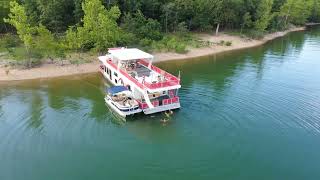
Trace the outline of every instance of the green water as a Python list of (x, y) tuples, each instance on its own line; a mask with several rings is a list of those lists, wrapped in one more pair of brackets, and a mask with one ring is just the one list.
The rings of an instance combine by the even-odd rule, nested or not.
[(304, 32), (297, 32), (271, 42), (261, 47), (186, 61), (175, 61), (158, 64), (159, 66), (175, 74), (181, 69), (183, 87), (180, 91), (182, 109), (175, 111), (171, 121), (165, 125), (160, 122), (164, 114), (158, 114), (151, 116), (138, 116), (124, 124), (108, 110), (103, 101), (103, 91), (105, 84), (100, 74), (93, 74), (53, 79), (0, 84), (0, 180), (43, 180), (72, 179), (78, 180), (95, 179), (221, 179), (320, 179), (320, 27)]

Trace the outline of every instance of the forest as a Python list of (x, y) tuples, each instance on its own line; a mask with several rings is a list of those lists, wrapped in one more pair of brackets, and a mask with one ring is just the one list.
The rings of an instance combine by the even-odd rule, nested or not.
[(220, 31), (227, 31), (253, 38), (261, 38), (266, 33), (285, 30), (293, 26), (302, 26), (309, 22), (320, 22), (320, 0), (102, 0), (1, 0), (0, 5), (0, 52), (6, 50), (13, 59), (19, 59), (28, 66), (39, 63), (41, 59), (65, 59), (67, 55), (74, 53), (92, 52), (97, 53), (104, 53), (108, 47), (125, 46), (133, 46), (142, 48), (149, 51), (174, 51), (178, 53), (184, 53), (189, 45), (197, 47), (206, 45), (193, 36), (193, 32), (206, 32), (216, 36)]

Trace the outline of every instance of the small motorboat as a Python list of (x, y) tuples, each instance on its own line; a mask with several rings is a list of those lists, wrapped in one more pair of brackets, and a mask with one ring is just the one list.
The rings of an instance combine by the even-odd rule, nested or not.
[(121, 116), (124, 117), (128, 116), (129, 115), (133, 115), (133, 114), (142, 112), (142, 109), (140, 109), (139, 103), (133, 98), (132, 93), (127, 87), (123, 86), (115, 86), (111, 87), (106, 90), (105, 101), (110, 108), (112, 109)]

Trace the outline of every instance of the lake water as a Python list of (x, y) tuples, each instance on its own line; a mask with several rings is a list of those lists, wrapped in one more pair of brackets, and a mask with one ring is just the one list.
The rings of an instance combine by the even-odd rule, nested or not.
[(162, 62), (159, 66), (175, 74), (180, 70), (182, 75), (182, 88), (180, 92), (182, 108), (175, 112), (170, 122), (164, 125), (160, 121), (164, 115), (158, 114), (151, 116), (137, 116), (124, 123), (113, 115), (104, 104), (103, 95), (105, 83), (100, 74), (93, 74), (52, 79), (8, 83), (0, 85), (0, 180), (42, 180), (73, 179), (77, 180), (96, 179), (221, 179), (320, 179), (320, 26), (304, 32), (296, 32), (260, 47), (185, 61)]

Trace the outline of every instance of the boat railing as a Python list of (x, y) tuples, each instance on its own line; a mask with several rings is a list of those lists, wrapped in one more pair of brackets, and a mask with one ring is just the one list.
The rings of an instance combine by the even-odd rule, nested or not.
[(143, 111), (143, 109), (147, 109), (148, 107), (147, 103), (137, 100), (138, 103), (141, 110), (142, 109)]
[(173, 80), (175, 81), (167, 81), (163, 82), (153, 83), (144, 82), (143, 84), (150, 89), (152, 89), (163, 88), (172, 86), (179, 85), (179, 81), (177, 80)]
[[(128, 73), (121, 69), (119, 69), (120, 73), (132, 82), (139, 87), (139, 88), (144, 89), (143, 83), (142, 85), (137, 79), (136, 79), (129, 75)], [(108, 62), (107, 63), (113, 67), (113, 68), (117, 69), (117, 67), (110, 59), (106, 61)]]
[[(120, 73), (132, 82), (139, 87), (139, 88), (144, 89), (144, 86), (150, 89), (154, 89), (168, 87), (178, 85), (180, 84), (180, 79), (179, 79), (171, 74), (157, 67), (152, 65), (151, 68), (158, 73), (164, 76), (166, 80), (165, 80), (162, 82), (153, 83), (145, 82), (141, 83), (135, 78), (130, 75), (125, 71), (123, 69), (119, 69)], [(106, 62), (114, 68), (117, 69), (117, 66), (113, 63), (111, 59), (110, 59)], [(147, 62), (143, 60), (140, 60), (139, 63), (143, 65), (147, 66)]]
[[(179, 103), (179, 98), (180, 97), (176, 96), (175, 97), (167, 99), (163, 99), (162, 101), (162, 105), (167, 105), (177, 103)], [(137, 100), (139, 104), (139, 107), (142, 109), (147, 109), (149, 108), (147, 104), (147, 103)], [(154, 107), (158, 107), (160, 105), (158, 100), (154, 101), (153, 100), (152, 104)]]
[(165, 105), (176, 103), (180, 102), (179, 101), (179, 97), (177, 96), (174, 97), (169, 99), (164, 99), (162, 100), (162, 104)]
[[(144, 82), (144, 85), (150, 89), (153, 89), (166, 87), (178, 85), (180, 84), (180, 79), (173, 75), (155, 66), (151, 65), (151, 70), (152, 70), (165, 77), (165, 80), (162, 82), (152, 83)], [(148, 62), (142, 59), (137, 62), (139, 63), (147, 67), (148, 67)]]

